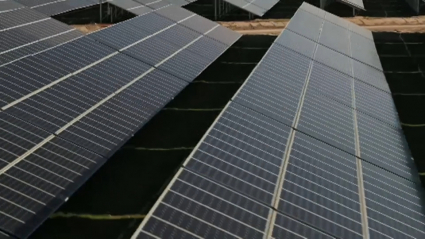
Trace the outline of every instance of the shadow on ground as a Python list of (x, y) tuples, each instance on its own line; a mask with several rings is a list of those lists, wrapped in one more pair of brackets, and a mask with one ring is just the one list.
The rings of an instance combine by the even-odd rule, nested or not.
[[(425, 34), (410, 34), (388, 33), (374, 33), (375, 42), (387, 80), (388, 81), (399, 116), (401, 122), (412, 126), (403, 126), (403, 130), (406, 136), (411, 151), (420, 172), (425, 172), (425, 72)], [(425, 178), (423, 175), (421, 179), (425, 186)], [(421, 127), (412, 127), (414, 125), (424, 125)]]

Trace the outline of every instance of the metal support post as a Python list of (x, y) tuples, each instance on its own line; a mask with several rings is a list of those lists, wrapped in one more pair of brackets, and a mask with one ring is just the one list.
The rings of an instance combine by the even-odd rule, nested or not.
[(102, 0), (99, 0), (99, 5), (100, 11), (99, 15), (100, 13), (99, 17), (100, 15), (99, 23), (102, 23)]
[(214, 20), (217, 20), (217, 1), (219, 0), (214, 0)]

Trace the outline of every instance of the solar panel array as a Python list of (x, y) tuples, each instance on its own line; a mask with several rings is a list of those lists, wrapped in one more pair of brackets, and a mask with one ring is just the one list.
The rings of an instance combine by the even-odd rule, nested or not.
[(183, 9), (170, 5), (86, 36), (76, 39), (39, 53), (28, 56), (0, 67), (0, 227), (0, 231), (7, 233), (19, 238), (26, 238), (53, 212), (124, 143), (168, 102), (211, 63), (239, 38), (239, 34)]
[(179, 170), (142, 223), (132, 238), (327, 238), (425, 238), (425, 215), (423, 209), (425, 194), (418, 181), (418, 177), (403, 134), (398, 124), (397, 115), (385, 78), (378, 62), (373, 61), (376, 51), (371, 33), (353, 24), (312, 6), (304, 3), (234, 97), (229, 103)]
[(183, 6), (195, 1), (195, 0), (192, 1), (186, 0), (135, 0), (108, 0), (107, 2), (111, 4), (126, 10), (136, 15), (142, 15), (150, 12), (157, 9), (162, 8), (171, 4), (177, 6)]
[(32, 9), (42, 13), (49, 16), (52, 16), (67, 12), (78, 9), (88, 7), (94, 5), (99, 4), (99, 0), (58, 0), (60, 1), (54, 0), (13, 0), (20, 3)]
[[(7, 11), (0, 11), (0, 37), (1, 41), (0, 50), (0, 66), (29, 55), (34, 54), (63, 43), (82, 36), (83, 34), (76, 30), (41, 13), (10, 1), (5, 1), (12, 4), (3, 5)], [(2, 6), (0, 1), (0, 7)]]
[(269, 10), (277, 3), (280, 2), (277, 0), (226, 0), (224, 1), (239, 8), (258, 16), (262, 16)]

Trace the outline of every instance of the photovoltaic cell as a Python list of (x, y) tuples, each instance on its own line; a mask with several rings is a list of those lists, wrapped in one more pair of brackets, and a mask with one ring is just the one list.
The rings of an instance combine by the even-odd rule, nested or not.
[(246, 3), (246, 1), (229, 0), (231, 1), (227, 1), (227, 2), (232, 4), (236, 6), (240, 5), (241, 3), (243, 4), (243, 8), (244, 10), (249, 12), (255, 15), (259, 16), (263, 16), (267, 11), (264, 9), (256, 5), (252, 4)]
[(303, 86), (307, 77), (308, 68), (310, 64), (310, 59), (302, 55), (296, 53), (286, 48), (276, 44), (272, 46), (262, 62), (260, 62), (256, 69), (241, 89), (235, 96), (233, 100), (238, 103), (255, 110), (265, 115), (288, 125), (292, 125), (294, 120), (295, 114), (297, 110)]
[(7, 11), (15, 10), (20, 8), (24, 7), (24, 6), (16, 2), (7, 0), (2, 0), (4, 1), (0, 1), (0, 12)]
[(335, 70), (320, 63), (314, 62), (309, 79), (308, 92), (313, 92), (316, 94), (320, 94), (326, 97), (336, 101), (348, 107), (352, 107), (352, 84), (353, 78), (340, 72)]
[(142, 4), (132, 0), (108, 0), (108, 2), (114, 5), (127, 10), (128, 9), (129, 9), (141, 6)]
[(127, 49), (123, 52), (132, 56), (148, 64), (153, 66), (159, 63), (164, 60), (171, 55), (178, 51), (180, 47), (170, 43), (160, 38), (155, 36), (139, 43)]
[(22, 45), (29, 44), (33, 42), (38, 41), (41, 39), (50, 37), (57, 34), (71, 30), (71, 28), (55, 20), (51, 19), (47, 19), (47, 20), (16, 28), (11, 29), (6, 31), (0, 32), (0, 37), (2, 40), (2, 44), (0, 47), (0, 54), (5, 51), (9, 51)]
[(37, 149), (31, 154), (25, 157), (26, 151), (33, 148), (47, 138), (50, 134), (23, 121), (2, 112), (0, 118), (0, 128), (2, 132), (0, 139), (2, 155), (0, 162), (3, 172), (0, 176), (0, 194), (1, 228), (10, 233), (22, 237), (27, 237), (34, 227), (38, 225), (64, 201), (79, 185), (83, 177), (91, 173), (98, 163), (104, 162), (101, 158), (85, 150), (55, 137)]
[(317, 46), (317, 51), (314, 59), (319, 62), (330, 67), (347, 75), (350, 76), (352, 75), (351, 59), (346, 56), (342, 54), (332, 50), (324, 46), (320, 45)]
[(27, 24), (36, 21), (37, 21), (48, 18), (44, 15), (36, 11), (24, 7), (13, 11), (4, 12), (0, 13), (0, 30), (4, 30), (9, 28), (18, 26), (23, 24)]
[(100, 42), (105, 44), (118, 50), (128, 46), (149, 36), (151, 34), (125, 22), (121, 24), (114, 25), (105, 29), (95, 32), (89, 35), (90, 38), (93, 38)]
[[(86, 97), (92, 97), (93, 88), (87, 86), (76, 89), (78, 94), (73, 94), (75, 96), (59, 99), (55, 96), (57, 91), (62, 91), (62, 86), (66, 87), (66, 80), (34, 96), (29, 98), (10, 108), (6, 111), (47, 130), (53, 132), (65, 125), (104, 98), (93, 99), (85, 105), (80, 104), (77, 108), (73, 102), (80, 97), (79, 95), (89, 95)], [(111, 94), (150, 68), (150, 67), (138, 61), (120, 54), (110, 58), (103, 62), (76, 75), (80, 80), (85, 79), (91, 81), (96, 81), (97, 87), (93, 89), (98, 89), (105, 95)], [(103, 85), (108, 85), (108, 88), (101, 88)], [(121, 70), (121, 74), (117, 75), (115, 74)]]
[(129, 25), (130, 24), (135, 27), (145, 31), (151, 34), (157, 33), (159, 31), (174, 24), (174, 22), (166, 18), (160, 16), (154, 13), (148, 13), (148, 14), (137, 17), (134, 18), (127, 21)]
[(137, 15), (144, 15), (148, 13), (152, 12), (152, 9), (146, 6), (138, 6), (140, 7), (130, 9), (126, 9), (130, 12)]
[(20, 3), (28, 7), (33, 7), (39, 5), (47, 4), (56, 1), (54, 0), (13, 0)]
[(361, 220), (357, 181), (357, 177), (356, 160), (354, 156), (300, 133), (296, 133), (289, 160), (278, 209), (288, 215), (323, 231), (339, 238), (362, 238)]
[(361, 63), (357, 61), (352, 61), (353, 67), (354, 77), (359, 80), (364, 82), (381, 90), (385, 91), (389, 93), (391, 92), (387, 83), (383, 72), (376, 69), (365, 64)]
[(322, 32), (320, 36), (319, 43), (343, 54), (348, 55), (349, 55), (349, 46), (350, 48), (349, 41), (349, 31), (345, 28), (343, 28), (337, 25), (325, 21)]
[(53, 2), (49, 4), (45, 5), (36, 6), (31, 9), (33, 9), (49, 16), (52, 16), (78, 9), (87, 7), (93, 5), (98, 4), (98, 1), (90, 0), (64, 0), (66, 1)]
[(116, 150), (126, 138), (143, 125), (159, 110), (187, 85), (187, 83), (175, 77), (158, 70), (154, 70), (125, 90), (115, 96), (106, 102), (59, 135), (64, 138), (76, 143), (81, 144), (92, 151), (105, 156), (110, 156), (110, 152)]
[(213, 39), (220, 41), (220, 42), (226, 44), (224, 45), (230, 46), (238, 40), (240, 36), (240, 34), (233, 31), (227, 28), (223, 27), (218, 27), (205, 35)]
[(290, 31), (286, 31), (285, 34), (281, 34), (275, 41), (275, 43), (290, 49), (306, 56), (310, 58), (313, 58), (313, 54), (315, 49), (316, 44), (312, 41), (308, 39)]
[(160, 9), (159, 8), (156, 12), (155, 10), (155, 14), (157, 14), (161, 16), (171, 20), (175, 22), (177, 22), (190, 17), (197, 14), (195, 14), (183, 8), (177, 6), (171, 5), (168, 6)]
[(232, 104), (219, 119), (203, 141), (185, 165), (185, 167), (215, 181), (227, 186), (238, 192), (242, 193), (266, 204), (270, 205), (277, 182), (277, 176), (283, 159), (283, 155), (289, 133), (289, 127), (286, 126), (236, 104)]
[(150, 238), (150, 235), (161, 238), (171, 236), (181, 238), (205, 238), (209, 237), (224, 238), (263, 238), (266, 228), (267, 217), (270, 212), (269, 208), (242, 195), (226, 188), (210, 180), (188, 170), (181, 170), (178, 176), (163, 197), (162, 201), (158, 204), (146, 223), (143, 228), (143, 232), (136, 238)]
[(175, 25), (170, 28), (166, 29), (166, 30), (161, 32), (155, 36), (171, 43), (181, 48), (185, 46), (199, 37), (201, 34), (184, 27), (179, 25)]
[[(368, 115), (372, 117), (380, 120), (396, 128), (400, 128), (397, 110), (393, 100), (391, 94), (387, 93), (369, 85), (357, 80), (355, 82), (356, 104), (357, 110), (361, 111)], [(379, 104), (376, 103), (379, 102)]]
[(323, 19), (304, 11), (297, 11), (290, 21), (286, 28), (313, 41), (317, 41), (318, 40), (320, 31), (323, 23)]
[(278, 213), (275, 222), (273, 230), (273, 238), (287, 238), (302, 239), (309, 238), (326, 239), (330, 239), (334, 238), (314, 228), (302, 223), (287, 216)]
[(168, 73), (178, 77), (183, 80), (190, 82), (196, 78), (211, 62), (210, 60), (204, 57), (196, 55), (186, 50), (186, 51), (183, 50), (174, 55), (158, 67), (158, 68)]
[(179, 24), (184, 26), (192, 30), (202, 34), (213, 28), (213, 27), (217, 26), (217, 23), (211, 21), (201, 16), (197, 15), (194, 16), (189, 18), (188, 19), (181, 22)]
[(416, 168), (415, 168), (413, 159), (412, 159), (405, 139), (402, 130), (387, 125), (360, 112), (357, 116), (359, 135), (361, 158), (367, 161), (385, 169), (409, 180), (416, 182), (418, 181)]
[(275, 5), (278, 1), (274, 0), (270, 1), (258, 0), (249, 1), (251, 0), (231, 0), (227, 1), (227, 0), (225, 1), (239, 8), (247, 11), (258, 16), (262, 16)]
[(300, 117), (297, 129), (336, 147), (352, 154), (355, 154), (355, 142), (354, 138), (355, 134), (354, 129), (353, 114), (353, 110), (351, 107), (347, 107), (327, 98), (315, 94), (310, 91), (307, 91), (301, 111)]
[(370, 237), (373, 238), (421, 238), (425, 236), (425, 216), (423, 206), (425, 195), (423, 188), (419, 185), (403, 179), (387, 171), (365, 162), (363, 162), (363, 175)]
[(186, 49), (191, 52), (200, 56), (203, 56), (208, 59), (212, 61), (213, 61), (219, 57), (227, 48), (227, 46), (222, 43), (219, 42), (207, 37), (202, 37), (188, 47)]

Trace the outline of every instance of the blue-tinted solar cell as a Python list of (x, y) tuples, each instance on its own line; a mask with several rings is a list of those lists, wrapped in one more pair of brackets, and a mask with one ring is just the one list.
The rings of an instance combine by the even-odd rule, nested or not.
[(22, 159), (15, 165), (0, 176), (0, 189), (3, 201), (0, 201), (1, 207), (5, 214), (3, 214), (1, 228), (19, 237), (25, 238), (39, 225), (61, 204), (85, 181), (86, 177), (90, 176), (104, 161), (104, 159), (73, 144), (58, 138), (54, 138), (35, 151), (34, 153)]
[(175, 25), (170, 28), (156, 35), (155, 37), (158, 37), (164, 40), (181, 48), (185, 46), (201, 36), (200, 33), (198, 33), (187, 28), (179, 25)]
[[(203, 177), (183, 169), (171, 187), (166, 193), (163, 199), (146, 223), (143, 228), (140, 238), (148, 238), (143, 235), (143, 231), (162, 238), (171, 235), (170, 233), (184, 234), (188, 235), (189, 233), (204, 238), (212, 237), (217, 238), (262, 238), (265, 234), (267, 218), (270, 212), (269, 208)], [(162, 223), (167, 221), (167, 225)]]
[(323, 19), (321, 18), (304, 11), (297, 11), (295, 15), (291, 18), (291, 20), (287, 26), (286, 28), (298, 34), (310, 39), (311, 40), (316, 41), (318, 40), (322, 25), (323, 21)]
[(425, 192), (419, 185), (400, 178), (396, 175), (380, 168), (374, 166), (366, 162), (362, 162), (364, 185), (367, 209), (369, 231), (372, 238), (423, 238), (425, 235), (425, 214), (422, 206), (425, 199)]
[(271, 204), (271, 200), (277, 183), (277, 176), (281, 165), (289, 131), (288, 127), (237, 104), (232, 104), (219, 119), (192, 157), (187, 163), (186, 167), (214, 180), (226, 185), (234, 190), (245, 194), (267, 204)]
[(319, 43), (329, 48), (339, 52), (345, 55), (350, 56), (350, 48), (349, 33), (348, 29), (339, 26), (326, 21), (323, 25), (323, 28), (320, 36)]
[(346, 153), (338, 149), (300, 133), (296, 133), (289, 160), (279, 205), (279, 210), (329, 234), (337, 236), (339, 238), (362, 238), (362, 231), (359, 198), (358, 194), (356, 160), (355, 156)]
[[(95, 89), (103, 93), (98, 99), (92, 97), (93, 88), (88, 84), (81, 85), (76, 88), (76, 93), (65, 98), (58, 99), (57, 93), (68, 88), (67, 80), (63, 81), (48, 89), (34, 96), (29, 98), (7, 110), (10, 113), (22, 119), (29, 121), (38, 126), (52, 132), (57, 130), (87, 110), (105, 97), (111, 94), (131, 81), (141, 75), (151, 67), (122, 54), (118, 54), (86, 70), (75, 76), (80, 79), (86, 79), (82, 81), (88, 81), (97, 82)], [(75, 101), (82, 97), (78, 95), (86, 95), (86, 98), (92, 98), (92, 102), (87, 105), (80, 104), (79, 107), (75, 107)], [(122, 72), (119, 74), (116, 72)]]
[(318, 45), (314, 60), (317, 61), (334, 69), (343, 73), (349, 76), (352, 76), (352, 67), (351, 63), (352, 59), (347, 56), (340, 53), (332, 50), (324, 46), (320, 45)]
[(17, 10), (12, 11), (4, 12), (0, 14), (0, 30), (3, 30), (21, 25), (26, 24), (48, 18), (47, 16), (40, 13), (31, 9), (25, 7)]
[(158, 70), (154, 70), (124, 90), (103, 104), (59, 135), (77, 144), (83, 145), (87, 148), (99, 154), (107, 156), (112, 152), (136, 130), (143, 125), (160, 109), (188, 84), (187, 83), (175, 77)]
[(279, 44), (285, 47), (304, 55), (308, 57), (312, 58), (315, 49), (316, 43), (302, 36), (288, 30), (287, 31), (283, 30), (286, 31), (278, 37), (275, 41), (275, 43)]
[(239, 103), (249, 108), (253, 109), (274, 119), (287, 124), (292, 125), (297, 109), (303, 86), (307, 77), (308, 70), (311, 60), (306, 57), (276, 44), (272, 46), (264, 58), (259, 64), (253, 74), (248, 78), (246, 83), (234, 98), (234, 101)]
[(184, 50), (179, 52), (160, 65), (158, 68), (168, 73), (178, 77), (183, 80), (190, 82), (194, 80), (210, 63), (211, 65), (211, 60), (201, 56), (196, 55), (186, 50)]
[(397, 110), (393, 100), (391, 94), (387, 93), (360, 81), (355, 81), (356, 107), (359, 110), (372, 117), (380, 120), (396, 128), (400, 128)]
[(325, 97), (314, 94), (312, 91), (307, 91), (304, 100), (297, 129), (316, 138), (354, 155), (355, 153), (355, 138), (353, 114), (353, 109), (338, 103)]
[(94, 38), (98, 41), (103, 43), (116, 49), (121, 49), (129, 45), (139, 41), (140, 41), (151, 34), (147, 32), (142, 30), (141, 30), (126, 22), (124, 22), (93, 33), (89, 35), (90, 38)]
[(413, 181), (418, 181), (416, 169), (405, 139), (401, 129), (397, 129), (364, 114), (358, 111), (357, 116), (359, 134), (360, 148), (360, 152), (361, 158), (380, 167)]
[(174, 22), (166, 18), (160, 16), (154, 13), (149, 13), (147, 14), (142, 16), (136, 17), (127, 21), (127, 23), (128, 23), (135, 27), (145, 31), (149, 33), (149, 34), (153, 34), (161, 30), (174, 24), (176, 24)]
[(305, 238), (312, 239), (330, 239), (334, 238), (316, 229), (291, 218), (284, 215), (278, 213), (276, 217), (275, 224), (273, 231), (273, 238), (284, 238), (305, 239)]
[(154, 66), (173, 54), (179, 50), (180, 50), (180, 47), (170, 43), (156, 36), (150, 38), (135, 45), (125, 50), (124, 53), (132, 56), (150, 65)]

